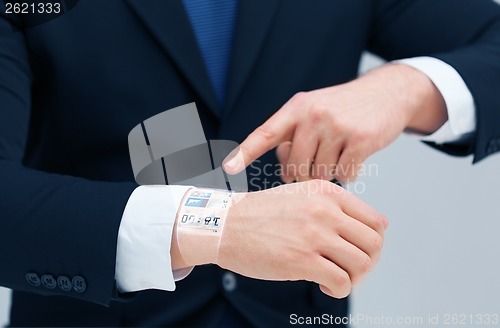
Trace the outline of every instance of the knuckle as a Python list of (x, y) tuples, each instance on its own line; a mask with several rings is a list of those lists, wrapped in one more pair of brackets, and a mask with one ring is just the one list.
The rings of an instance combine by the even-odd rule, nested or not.
[(362, 275), (364, 275), (371, 271), (373, 267), (373, 262), (371, 258), (367, 255), (366, 255), (361, 259), (360, 266), (360, 271)]
[(357, 145), (362, 144), (363, 144), (366, 142), (371, 140), (373, 136), (372, 137), (372, 133), (369, 130), (365, 129), (357, 129), (353, 134), (351, 138), (352, 142)]
[(310, 116), (312, 121), (315, 122), (319, 122), (324, 121), (325, 117), (327, 117), (329, 113), (329, 109), (327, 106), (315, 104), (311, 109), (311, 116)]
[(382, 249), (383, 245), (383, 239), (381, 236), (377, 234), (373, 239), (372, 244), (373, 249), (375, 253), (380, 253)]
[(375, 220), (375, 227), (377, 231), (383, 231), (384, 229), (384, 217), (378, 214)]
[(351, 284), (351, 280), (349, 276), (345, 271), (334, 276), (333, 281), (335, 287), (336, 293), (339, 297), (346, 297), (350, 292), (352, 286)]
[(303, 106), (306, 101), (308, 97), (308, 93), (303, 91), (299, 92), (298, 92), (294, 95), (293, 96), (290, 101), (294, 106)]
[(261, 124), (255, 131), (255, 133), (260, 137), (266, 140), (267, 141), (272, 141), (276, 138), (276, 134), (270, 126), (266, 124)]
[(352, 122), (352, 118), (348, 114), (340, 112), (334, 112), (334, 115), (330, 115), (329, 120), (329, 124), (333, 132), (337, 139), (343, 139), (344, 143), (348, 143), (353, 134), (353, 131), (356, 131), (358, 128), (356, 124)]
[(303, 239), (305, 242), (309, 242), (317, 237), (317, 234), (318, 230), (313, 221), (308, 221), (303, 227), (302, 233)]
[(342, 120), (342, 119), (337, 116), (333, 115), (330, 119), (330, 124), (332, 132), (338, 135), (339, 134), (344, 130), (344, 124)]
[(323, 215), (323, 210), (321, 204), (320, 204), (316, 202), (311, 202), (307, 207), (305, 210), (309, 218), (315, 218), (319, 217)]

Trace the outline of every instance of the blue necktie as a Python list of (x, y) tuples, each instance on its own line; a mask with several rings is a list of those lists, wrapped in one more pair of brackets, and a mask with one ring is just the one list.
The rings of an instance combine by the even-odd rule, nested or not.
[(200, 50), (211, 84), (221, 108), (225, 106), (228, 70), (231, 56), (232, 45), (238, 0), (183, 0), (184, 5)]

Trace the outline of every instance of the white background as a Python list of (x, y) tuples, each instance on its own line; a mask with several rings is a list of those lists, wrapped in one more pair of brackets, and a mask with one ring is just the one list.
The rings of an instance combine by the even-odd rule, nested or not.
[[(476, 320), (487, 318), (483, 314), (500, 314), (500, 237), (500, 155), (495, 155), (472, 167), (472, 158), (453, 158), (436, 151), (407, 136), (401, 136), (394, 144), (369, 159), (366, 165), (375, 164), (378, 168), (378, 174), (362, 177), (349, 189), (363, 191), (359, 196), (390, 218), (390, 226), (387, 232), (383, 256), (377, 267), (362, 285), (355, 289), (351, 298), (353, 315), (359, 315), (374, 322), (358, 322), (354, 327), (387, 327), (392, 320), (394, 327), (429, 327), (427, 317), (439, 315), (439, 326), (443, 326), (445, 317), (449, 315), (466, 315), (465, 320), (474, 319), (461, 327), (480, 326)], [(0, 287), (0, 326), (7, 324), (10, 304), (10, 291)], [(374, 57), (364, 57), (362, 71), (379, 63)], [(396, 319), (418, 320), (423, 319), (423, 324), (396, 325)]]

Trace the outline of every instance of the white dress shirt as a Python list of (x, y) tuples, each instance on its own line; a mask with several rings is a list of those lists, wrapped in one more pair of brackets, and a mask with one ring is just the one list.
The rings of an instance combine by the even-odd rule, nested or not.
[(466, 141), (476, 129), (476, 118), (474, 101), (471, 93), (463, 80), (459, 74), (453, 67), (442, 61), (432, 57), (418, 57), (396, 61), (414, 68), (427, 75), (440, 92), (443, 97), (447, 107), (448, 117), (448, 121), (432, 134), (421, 139), (439, 144), (448, 143), (458, 143)]
[[(183, 196), (190, 186), (139, 186), (131, 195), (124, 211), (118, 235), (115, 278), (119, 291), (124, 292), (132, 292), (149, 289), (155, 289), (169, 291), (175, 290), (175, 281), (179, 280), (188, 275), (191, 269), (172, 271), (170, 252), (170, 246), (175, 218)], [(440, 60), (430, 57), (418, 57), (396, 61), (415, 68), (428, 76), (441, 93), (446, 103), (448, 114), (448, 121), (432, 135), (427, 136), (421, 139), (438, 143), (466, 142), (467, 138), (474, 132), (476, 126), (475, 107), (473, 98), (468, 88), (459, 74), (454, 68)]]

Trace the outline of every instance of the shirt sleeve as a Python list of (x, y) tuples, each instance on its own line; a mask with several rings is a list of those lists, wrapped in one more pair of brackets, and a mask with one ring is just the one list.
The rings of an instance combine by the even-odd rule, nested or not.
[(134, 292), (149, 289), (155, 289), (169, 291), (175, 290), (175, 281), (183, 278), (189, 274), (192, 268), (180, 270), (173, 272), (171, 264), (170, 248), (175, 218), (183, 196), (191, 186), (165, 186), (159, 185), (157, 186), (138, 186), (131, 195), (124, 211), (118, 234), (116, 264), (115, 278), (119, 292)]
[(476, 108), (473, 97), (470, 91), (462, 78), (456, 70), (448, 64), (436, 58), (430, 57), (415, 57), (397, 61), (395, 62), (410, 66), (418, 70), (427, 76), (434, 84), (440, 92), (443, 97), (447, 107), (448, 119), (437, 131), (430, 135), (423, 137), (422, 140), (433, 142), (437, 144), (450, 143), (467, 143), (474, 132), (476, 128)]

